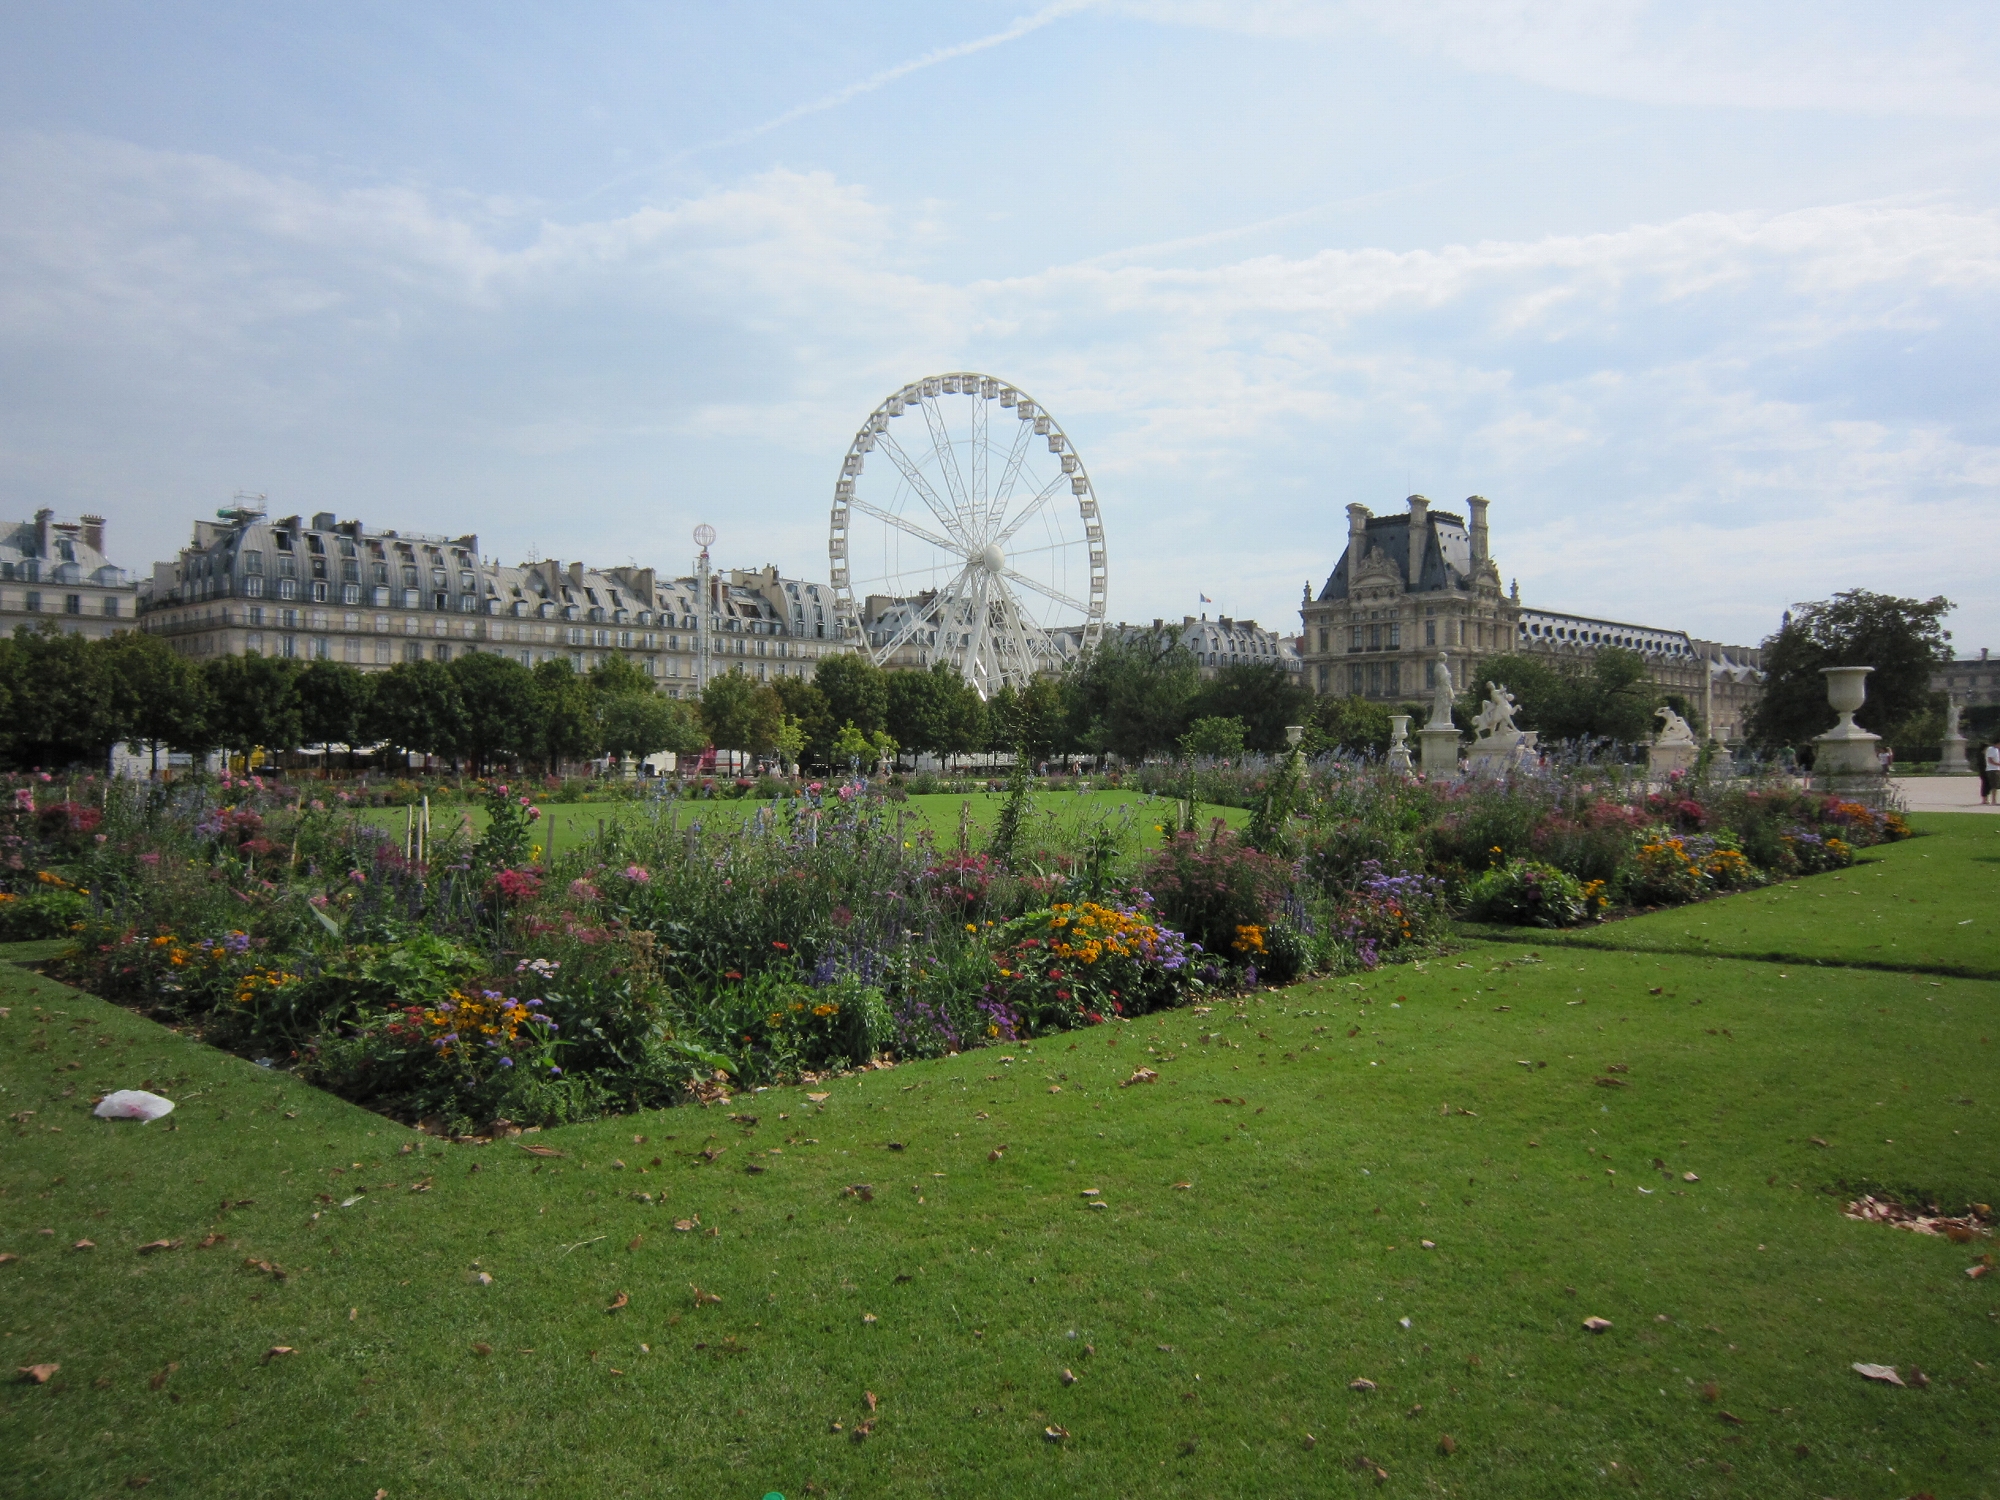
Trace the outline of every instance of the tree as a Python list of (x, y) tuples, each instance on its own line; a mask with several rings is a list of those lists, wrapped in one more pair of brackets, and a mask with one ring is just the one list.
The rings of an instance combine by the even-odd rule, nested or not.
[(475, 775), (484, 776), (494, 762), (533, 755), (537, 749), (539, 733), (534, 675), (527, 667), (505, 655), (491, 652), (467, 652), (450, 663), (448, 669), (459, 694), (461, 709), (461, 730), (453, 751), (469, 760)]
[(1285, 732), (1288, 726), (1303, 725), (1313, 706), (1313, 694), (1299, 682), (1299, 676), (1274, 663), (1229, 665), (1221, 668), (1198, 688), (1188, 711), (1194, 717), (1234, 717), (1244, 725), (1246, 747), (1269, 754), (1280, 753), (1288, 747)]
[(1907, 721), (1934, 705), (1931, 669), (1951, 659), (1950, 636), (1942, 621), (1955, 606), (1942, 596), (1920, 601), (1855, 589), (1838, 593), (1830, 600), (1796, 604), (1777, 633), (1763, 641), (1764, 691), (1747, 725), (1750, 738), (1764, 745), (1801, 747), (1831, 727), (1835, 717), (1827, 702), (1824, 667), (1867, 665), (1876, 669), (1867, 680), (1867, 699), (1855, 722), (1892, 740)]
[[(1526, 653), (1509, 653), (1485, 659), (1458, 706), (1469, 722), (1486, 698), (1488, 682), (1506, 687), (1516, 700), (1516, 721), (1520, 728), (1538, 730), (1542, 744), (1552, 745), (1562, 741), (1604, 739), (1633, 744), (1650, 737), (1660, 699), (1646, 684), (1644, 656), (1625, 648), (1606, 647), (1585, 661)], [(1679, 699), (1670, 704), (1687, 716)]]
[(152, 772), (158, 774), (160, 748), (189, 752), (204, 750), (208, 744), (210, 707), (207, 683), (197, 667), (154, 634), (124, 630), (96, 645), (107, 671), (113, 714), (122, 738), (150, 749)]
[(367, 716), (371, 685), (357, 668), (325, 658), (310, 661), (298, 676), (302, 742), (326, 747), (337, 742), (347, 747), (351, 758), (354, 747), (363, 741), (362, 726)]
[(1071, 729), (1074, 741), (1094, 751), (1108, 751), (1128, 761), (1140, 761), (1152, 753), (1171, 752), (1186, 722), (1188, 707), (1199, 685), (1199, 671), (1193, 654), (1181, 643), (1178, 629), (1160, 627), (1121, 638), (1111, 637), (1073, 664), (1070, 670)]
[(819, 661), (813, 683), (825, 697), (829, 719), (835, 726), (852, 722), (866, 735), (886, 727), (887, 699), (886, 674), (860, 654), (832, 655)]
[(893, 671), (886, 674), (887, 705), (884, 728), (907, 751), (945, 756), (977, 749), (983, 741), (985, 706), (974, 688), (947, 662), (939, 662), (927, 671)]
[(81, 762), (103, 767), (110, 748), (125, 731), (110, 696), (104, 660), (81, 636), (61, 633), (50, 621), (38, 629), (19, 627), (11, 641), (5, 642), (4, 675), (11, 758), (16, 766), (57, 768)]
[(586, 679), (574, 671), (567, 659), (558, 657), (544, 660), (533, 667), (535, 740), (531, 751), (542, 759), (550, 773), (558, 773), (564, 761), (585, 759), (597, 752), (599, 728), (597, 704)]
[(1321, 698), (1315, 703), (1302, 742), (1302, 749), (1310, 755), (1324, 750), (1344, 750), (1351, 753), (1386, 753), (1391, 737), (1391, 707), (1359, 696)]
[(246, 756), (257, 749), (278, 752), (294, 749), (304, 743), (303, 715), (298, 690), (299, 668), (292, 660), (251, 654), (213, 658), (202, 666), (212, 705), (211, 736), (215, 745)]
[(726, 673), (711, 679), (703, 691), (700, 703), (701, 716), (710, 741), (719, 748), (755, 753), (774, 748), (784, 717), (783, 704), (776, 691), (739, 673)]
[(792, 754), (818, 764), (830, 764), (832, 742), (837, 726), (831, 715), (826, 696), (814, 682), (802, 678), (780, 677), (772, 683), (788, 718), (797, 725), (802, 744)]
[(605, 703), (601, 712), (601, 742), (606, 752), (642, 760), (650, 755), (670, 751), (677, 754), (699, 753), (709, 741), (695, 706), (651, 692), (618, 694)]
[(1070, 734), (1071, 708), (1065, 679), (1049, 674), (1040, 674), (1030, 679), (1020, 692), (1013, 709), (1011, 732), (1004, 743), (996, 743), (994, 748), (1020, 750), (1033, 761), (1044, 761), (1071, 748), (1074, 742)]
[(397, 664), (376, 678), (370, 697), (367, 736), (412, 753), (455, 758), (467, 735), (466, 710), (456, 677), (447, 665), (433, 660), (416, 660)]
[(1191, 759), (1219, 759), (1240, 756), (1245, 746), (1245, 726), (1241, 718), (1208, 716), (1195, 719), (1179, 742), (1182, 752)]

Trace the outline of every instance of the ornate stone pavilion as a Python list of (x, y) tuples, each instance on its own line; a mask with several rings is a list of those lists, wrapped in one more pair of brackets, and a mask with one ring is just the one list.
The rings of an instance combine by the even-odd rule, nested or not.
[(1480, 684), (1480, 663), (1492, 655), (1522, 652), (1583, 659), (1611, 646), (1637, 651), (1645, 659), (1648, 681), (1660, 694), (1677, 693), (1728, 738), (1738, 738), (1762, 683), (1758, 649), (1697, 640), (1685, 632), (1531, 608), (1522, 605), (1517, 584), (1506, 591), (1490, 551), (1488, 500), (1469, 496), (1464, 515), (1435, 508), (1425, 496), (1414, 495), (1405, 513), (1376, 516), (1363, 504), (1348, 505), (1348, 545), (1315, 599), (1308, 585), (1301, 607), (1304, 681), (1319, 694), (1410, 701), (1429, 696), (1437, 684), (1439, 649), (1448, 652), (1452, 691), (1462, 693)]

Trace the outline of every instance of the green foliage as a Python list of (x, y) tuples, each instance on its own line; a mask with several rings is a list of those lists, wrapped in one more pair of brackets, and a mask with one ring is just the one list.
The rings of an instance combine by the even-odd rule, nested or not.
[(787, 717), (796, 723), (801, 743), (792, 753), (793, 758), (820, 765), (830, 763), (832, 741), (838, 725), (832, 720), (826, 696), (814, 682), (802, 678), (780, 677), (772, 683)]
[(538, 662), (532, 670), (534, 682), (535, 743), (532, 748), (552, 773), (565, 761), (580, 760), (595, 754), (598, 747), (598, 703), (586, 679), (576, 672), (565, 658), (557, 657)]
[(1140, 877), (1164, 921), (1212, 954), (1227, 960), (1241, 959), (1262, 951), (1262, 930), (1271, 924), (1292, 884), (1289, 864), (1259, 851), (1216, 821), (1205, 839), (1200, 833), (1174, 833), (1149, 858)]
[(1183, 754), (1193, 759), (1224, 759), (1240, 755), (1245, 747), (1245, 725), (1241, 717), (1197, 717), (1181, 737), (1179, 744)]
[(327, 659), (314, 659), (300, 671), (297, 688), (301, 718), (302, 742), (324, 746), (338, 743), (351, 748), (363, 739), (363, 726), (367, 719), (371, 683), (357, 668)]
[[(398, 663), (373, 681), (368, 710), (368, 735), (412, 754), (450, 757), (457, 754), (466, 731), (466, 709), (458, 679), (447, 664), (427, 659)], [(255, 657), (235, 659), (255, 662)]]
[(1477, 684), (1462, 697), (1457, 710), (1469, 725), (1485, 699), (1488, 682), (1505, 686), (1517, 699), (1516, 722), (1521, 728), (1537, 730), (1545, 746), (1569, 740), (1609, 739), (1621, 743), (1637, 743), (1650, 737), (1659, 700), (1646, 689), (1644, 656), (1624, 648), (1605, 647), (1588, 660), (1528, 653), (1502, 654), (1480, 663)]
[(138, 631), (122, 631), (95, 645), (105, 665), (110, 697), (109, 707), (121, 737), (150, 750), (156, 770), (160, 749), (194, 752), (209, 745), (213, 708), (204, 674), (158, 636)]
[(13, 638), (0, 646), (0, 678), (6, 685), (7, 740), (9, 757), (16, 766), (58, 768), (80, 763), (102, 766), (124, 726), (117, 722), (118, 700), (102, 653), (79, 635), (63, 634), (50, 622), (38, 630), (18, 626)]
[(1331, 749), (1353, 754), (1381, 755), (1387, 751), (1391, 735), (1390, 706), (1359, 696), (1320, 698), (1313, 704), (1301, 748), (1310, 756)]
[(622, 694), (606, 699), (600, 710), (600, 741), (605, 752), (640, 759), (662, 752), (672, 752), (678, 755), (699, 754), (706, 746), (709, 737), (696, 706), (652, 692)]
[(1465, 893), (1465, 914), (1476, 919), (1510, 924), (1552, 928), (1573, 926), (1591, 914), (1592, 899), (1586, 897), (1582, 883), (1563, 870), (1537, 861), (1516, 859), (1482, 873), (1469, 884)]
[(216, 745), (240, 755), (256, 750), (289, 751), (304, 743), (304, 718), (299, 693), (299, 668), (292, 660), (253, 655), (219, 657), (204, 663), (203, 670), (213, 708), (209, 736)]
[(463, 653), (448, 666), (457, 689), (461, 711), (458, 731), (453, 738), (455, 752), (469, 761), (477, 776), (498, 762), (535, 753), (537, 736), (535, 679), (527, 667), (507, 656), (493, 652)]
[(1187, 721), (1188, 709), (1201, 683), (1194, 655), (1182, 644), (1178, 629), (1163, 627), (1133, 633), (1130, 637), (1111, 636), (1071, 665), (1067, 681), (1072, 741), (1093, 752), (1107, 752), (1136, 763), (1151, 755), (1171, 753)]
[(888, 699), (887, 674), (858, 653), (843, 653), (822, 658), (815, 669), (813, 684), (825, 700), (827, 720), (834, 726), (851, 724), (868, 736), (885, 729)]
[(19, 894), (0, 893), (0, 942), (19, 942), (68, 936), (74, 926), (91, 916), (91, 904), (88, 897), (73, 889), (58, 887), (44, 887)]
[(1921, 601), (1854, 589), (1837, 593), (1832, 599), (1795, 605), (1786, 624), (1762, 644), (1766, 684), (1748, 726), (1749, 737), (1763, 745), (1801, 748), (1833, 724), (1822, 668), (1865, 665), (1876, 668), (1867, 680), (1867, 700), (1855, 721), (1893, 741), (1905, 722), (1935, 706), (1930, 681), (1933, 668), (1951, 659), (1950, 634), (1942, 624), (1955, 605), (1941, 596)]
[(1213, 676), (1199, 685), (1187, 709), (1197, 724), (1204, 718), (1234, 718), (1244, 726), (1247, 748), (1274, 755), (1287, 749), (1286, 728), (1306, 723), (1315, 706), (1314, 694), (1300, 683), (1299, 675), (1273, 663), (1228, 665), (1217, 669)]
[(768, 684), (757, 683), (744, 674), (731, 672), (711, 678), (701, 696), (701, 715), (709, 740), (719, 748), (755, 753), (772, 749), (781, 729), (784, 712), (782, 700)]

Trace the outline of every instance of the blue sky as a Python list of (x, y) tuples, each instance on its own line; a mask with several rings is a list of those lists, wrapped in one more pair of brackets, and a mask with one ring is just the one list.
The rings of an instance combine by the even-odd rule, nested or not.
[(718, 527), (717, 560), (826, 578), (826, 512), (847, 439), (880, 399), (917, 375), (975, 368), (1021, 385), (1056, 414), (1089, 467), (1105, 512), (1115, 618), (1227, 611), (1293, 630), (1301, 584), (1323, 580), (1344, 541), (1344, 505), (1492, 498), (1495, 556), (1528, 601), (1754, 643), (1788, 603), (1855, 586), (1956, 600), (1959, 647), (1999, 646), (2000, 438), (1993, 355), (2000, 302), (2000, 29), (1982, 6), (1528, 0), (1126, 0), (1050, 5), (111, 5), (15, 5), (0, 66), (0, 464), (10, 513), (104, 511), (118, 560), (143, 569), (239, 489), (268, 493), (272, 507), (480, 537), (489, 553), (685, 566), (696, 521)]

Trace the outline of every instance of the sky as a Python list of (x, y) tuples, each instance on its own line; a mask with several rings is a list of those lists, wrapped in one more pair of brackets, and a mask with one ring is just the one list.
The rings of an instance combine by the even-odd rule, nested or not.
[(1705, 0), (1066, 0), (1062, 3), (660, 5), (44, 3), (16, 0), (0, 84), (0, 511), (106, 514), (113, 560), (142, 573), (241, 491), (271, 508), (479, 538), (488, 554), (688, 568), (695, 524), (715, 525), (717, 563), (827, 579), (827, 513), (848, 441), (880, 400), (922, 375), (979, 370), (1030, 391), (1070, 436), (1102, 503), (1114, 620), (1225, 613), (1296, 632), (1301, 587), (1322, 585), (1345, 543), (1345, 506), (1491, 498), (1494, 558), (1528, 603), (1754, 645), (1790, 604), (1854, 587), (1955, 601), (1959, 653), (2000, 646), (2000, 387), (2000, 30), (1989, 5)]

